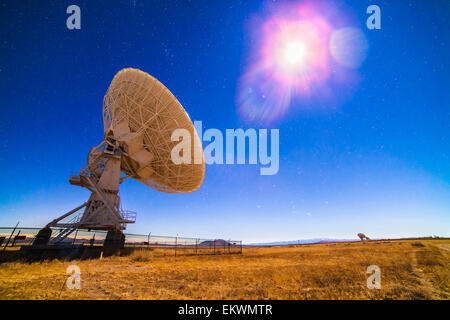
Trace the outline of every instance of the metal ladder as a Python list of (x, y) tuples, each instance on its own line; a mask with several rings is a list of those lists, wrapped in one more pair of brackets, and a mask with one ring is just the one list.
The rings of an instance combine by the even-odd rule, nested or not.
[(73, 224), (75, 225), (66, 228), (59, 232), (59, 234), (50, 241), (50, 244), (58, 244), (62, 242), (65, 239), (72, 233), (76, 230), (79, 224)]
[(79, 219), (80, 221), (80, 219), (79, 215), (74, 216), (68, 223), (70, 225), (60, 231), (57, 236), (50, 240), (50, 244), (58, 244), (60, 243), (76, 230), (80, 224)]

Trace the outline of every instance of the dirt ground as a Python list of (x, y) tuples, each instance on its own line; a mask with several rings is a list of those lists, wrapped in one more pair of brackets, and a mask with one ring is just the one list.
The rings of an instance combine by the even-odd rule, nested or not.
[[(450, 299), (450, 240), (397, 240), (393, 241), (371, 241), (271, 247), (244, 247), (243, 254), (186, 256), (173, 257), (162, 250), (137, 251), (127, 256), (116, 256), (100, 259), (63, 261), (57, 260), (30, 263), (18, 261), (0, 264), (0, 299)], [(66, 269), (72, 264), (80, 269), (80, 289), (68, 289), (66, 282), (69, 276)], [(373, 273), (367, 273), (367, 268), (372, 265), (378, 266), (380, 271), (380, 289), (368, 289), (367, 280)]]

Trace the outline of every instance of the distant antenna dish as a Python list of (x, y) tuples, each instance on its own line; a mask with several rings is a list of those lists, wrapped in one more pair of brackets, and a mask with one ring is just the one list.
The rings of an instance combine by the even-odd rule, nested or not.
[(370, 238), (366, 236), (366, 235), (362, 233), (358, 233), (357, 236), (362, 240), (360, 241), (365, 240), (370, 240)]
[[(125, 211), (120, 209), (119, 184), (127, 178), (133, 178), (161, 192), (174, 193), (186, 193), (195, 191), (200, 187), (204, 179), (205, 165), (201, 142), (189, 117), (181, 105), (169, 90), (155, 78), (138, 69), (127, 68), (118, 72), (113, 79), (103, 101), (104, 141), (90, 151), (87, 160), (88, 164), (76, 175), (70, 177), (69, 183), (89, 189), (92, 193), (87, 202), (49, 223), (36, 238), (35, 244), (46, 244), (51, 236), (50, 227), (60, 227), (65, 228), (51, 241), (57, 243), (62, 241), (77, 228), (99, 230), (108, 230), (106, 241), (124, 242), (122, 231), (126, 228), (126, 224), (135, 222), (135, 213)], [(191, 133), (193, 150), (190, 164), (174, 164), (171, 159), (171, 151), (178, 141), (171, 141), (171, 134), (176, 129), (185, 129)], [(61, 221), (84, 207), (83, 216), (68, 223), (61, 223)], [(194, 156), (201, 158), (201, 163), (195, 163)]]

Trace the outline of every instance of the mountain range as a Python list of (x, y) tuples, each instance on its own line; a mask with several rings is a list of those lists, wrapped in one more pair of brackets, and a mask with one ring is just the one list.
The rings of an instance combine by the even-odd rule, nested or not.
[(326, 243), (337, 242), (358, 241), (362, 241), (359, 239), (341, 239), (321, 238), (317, 238), (313, 239), (304, 239), (300, 240), (282, 241), (272, 242), (254, 243), (244, 244), (247, 246), (272, 246), (287, 245), (308, 244)]

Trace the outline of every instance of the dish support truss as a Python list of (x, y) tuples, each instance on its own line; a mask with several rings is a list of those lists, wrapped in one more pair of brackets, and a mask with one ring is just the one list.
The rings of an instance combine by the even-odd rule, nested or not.
[[(61, 242), (74, 231), (79, 228), (91, 230), (106, 230), (118, 234), (122, 234), (122, 230), (126, 229), (126, 224), (134, 223), (136, 219), (136, 212), (122, 210), (120, 207), (119, 184), (128, 177), (120, 178), (122, 155), (124, 152), (117, 142), (112, 138), (109, 137), (98, 146), (91, 149), (88, 158), (88, 165), (80, 171), (78, 175), (72, 175), (69, 179), (70, 184), (80, 186), (88, 189), (91, 193), (89, 200), (78, 207), (55, 219), (48, 224), (40, 231), (47, 232), (52, 227), (61, 228), (60, 233), (56, 237), (52, 239), (51, 243), (56, 244)], [(84, 209), (82, 214), (75, 215), (72, 219), (67, 222), (60, 222), (81, 210)], [(45, 240), (39, 244), (44, 244)]]

